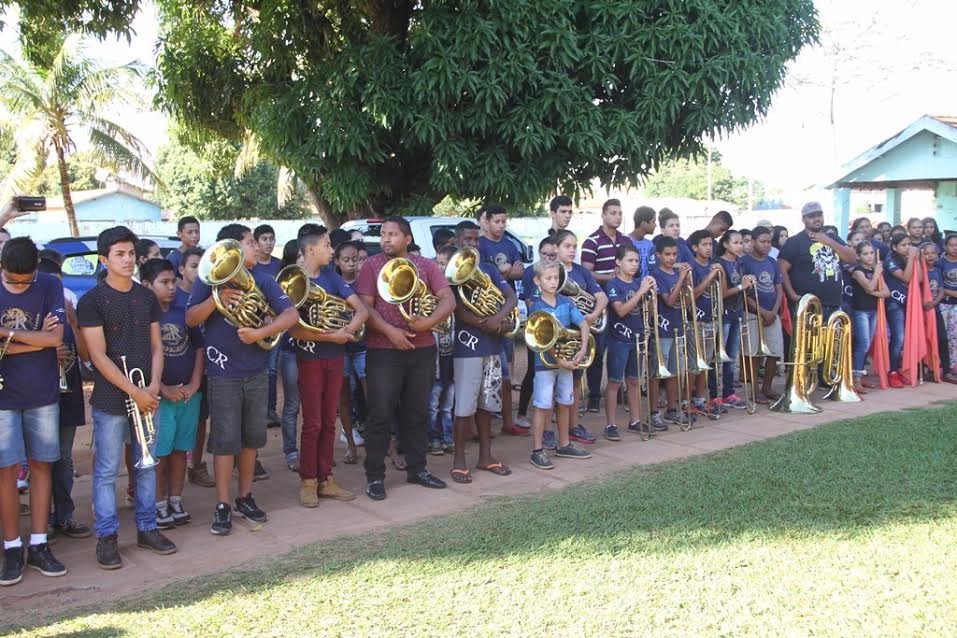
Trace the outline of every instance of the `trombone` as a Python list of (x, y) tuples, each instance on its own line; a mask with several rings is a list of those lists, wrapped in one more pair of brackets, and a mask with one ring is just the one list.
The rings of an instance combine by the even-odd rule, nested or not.
[[(637, 395), (638, 412), (634, 417), (639, 423), (639, 429), (641, 440), (646, 441), (655, 435), (651, 423), (652, 406), (650, 400), (650, 386), (653, 381), (650, 368), (650, 346), (653, 328), (657, 326), (657, 290), (653, 287), (644, 296), (641, 301), (641, 309), (643, 325), (643, 330), (635, 337), (635, 350), (639, 373), (639, 381)], [(649, 393), (645, 399), (646, 410), (642, 411), (642, 398), (640, 389), (643, 384)], [(661, 360), (660, 345), (657, 349), (658, 362)], [(654, 324), (649, 322), (650, 317), (655, 317)], [(665, 367), (664, 374), (669, 374)], [(659, 362), (659, 374), (661, 371), (661, 367)]]
[[(682, 321), (682, 335), (676, 338), (676, 347), (680, 344), (684, 354), (682, 361), (685, 368), (684, 379), (686, 386), (683, 397), (681, 390), (682, 375), (679, 375), (679, 400), (683, 402), (687, 399), (687, 408), (686, 413), (689, 418), (688, 427), (683, 429), (690, 429), (691, 425), (693, 406), (691, 401), (692, 383), (691, 376), (707, 372), (712, 369), (705, 357), (705, 337), (697, 317), (697, 307), (694, 301), (694, 289), (693, 284), (689, 282), (682, 289), (680, 299), (680, 309)], [(691, 358), (688, 354), (688, 337), (689, 329), (692, 336), (694, 351), (694, 369), (691, 368)], [(715, 416), (709, 413), (705, 413), (709, 419), (714, 420)], [(687, 319), (690, 311), (690, 321)], [(677, 352), (681, 357), (681, 350)]]
[[(717, 275), (710, 285), (708, 294), (710, 299), (712, 322), (712, 330), (713, 360), (716, 385), (716, 393), (718, 398), (723, 397), (723, 365), (732, 361), (726, 352), (724, 343), (723, 328), (724, 305), (722, 295), (726, 274), (723, 268), (717, 270)], [(713, 418), (720, 418), (720, 410), (715, 410), (713, 401), (712, 408)]]
[[(757, 403), (757, 381), (755, 377), (755, 371), (752, 367), (752, 358), (774, 356), (768, 348), (764, 339), (763, 322), (761, 318), (759, 297), (756, 282), (752, 282), (750, 288), (753, 292), (753, 301), (755, 309), (756, 329), (758, 341), (756, 353), (746, 353), (745, 360), (742, 365), (742, 373), (747, 413), (755, 414)], [(748, 293), (745, 291), (744, 315), (739, 320), (740, 342), (750, 348), (751, 343), (751, 332), (750, 319), (747, 315)]]

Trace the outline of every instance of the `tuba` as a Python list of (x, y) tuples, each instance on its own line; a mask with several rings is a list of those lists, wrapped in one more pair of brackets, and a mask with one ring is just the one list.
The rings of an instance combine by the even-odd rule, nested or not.
[[(266, 318), (273, 319), (276, 315), (269, 305), (262, 291), (258, 288), (252, 275), (244, 266), (244, 250), (240, 243), (232, 239), (223, 239), (215, 243), (204, 252), (198, 267), (198, 279), (212, 288), (212, 297), (218, 310), (228, 322), (235, 327), (259, 328), (268, 323)], [(236, 289), (244, 293), (241, 302), (236, 305), (228, 305), (221, 300), (219, 293), (225, 287)], [(276, 347), (281, 341), (281, 335), (274, 335), (256, 342), (261, 349), (270, 350)]]
[[(584, 315), (588, 315), (594, 312), (597, 302), (595, 297), (589, 293), (583, 290), (571, 279), (563, 266), (559, 266), (559, 272), (558, 293), (569, 297), (575, 305)], [(603, 312), (591, 327), (591, 333), (596, 334), (604, 332), (607, 325), (607, 316)]]
[[(277, 275), (276, 280), (278, 285), (299, 311), (299, 326), (313, 334), (320, 334), (340, 330), (349, 325), (354, 317), (354, 310), (344, 299), (326, 292), (323, 288), (314, 283), (302, 267), (294, 264), (282, 269)], [(354, 335), (356, 340), (362, 340), (365, 329), (363, 325)]]
[[(549, 368), (556, 368), (557, 364), (544, 356), (554, 350), (554, 357), (570, 362), (581, 348), (581, 333), (563, 327), (553, 315), (545, 311), (536, 311), (528, 318), (524, 332), (525, 342), (531, 350), (537, 352), (544, 365)], [(590, 366), (595, 357), (596, 349), (594, 336), (589, 335), (587, 356), (578, 365), (578, 369), (584, 369)]]
[(851, 385), (851, 340), (850, 319), (844, 311), (836, 311), (825, 326), (823, 319), (823, 311), (819, 298), (811, 294), (805, 294), (799, 301), (792, 321), (793, 327), (791, 361), (787, 362), (788, 374), (784, 394), (770, 407), (771, 411), (787, 413), (818, 413), (822, 409), (811, 402), (810, 395), (817, 387), (817, 367), (822, 364), (824, 381), (833, 387), (827, 396), (834, 400), (848, 402), (862, 401)]
[[(438, 305), (438, 298), (429, 292), (426, 285), (419, 276), (416, 267), (410, 259), (398, 257), (390, 260), (384, 265), (377, 278), (377, 292), (384, 301), (397, 306), (400, 313), (406, 321), (411, 321), (413, 316), (428, 317), (435, 312)], [(431, 330), (440, 335), (447, 335), (451, 330), (451, 315)]]
[[(155, 441), (155, 431), (153, 416), (150, 412), (141, 412), (131, 395), (126, 400), (127, 411), (132, 423), (134, 435), (140, 448), (140, 458), (133, 464), (136, 469), (148, 469), (155, 466), (160, 462), (149, 452), (149, 445)], [(122, 355), (121, 360), (123, 367), (123, 372), (134, 385), (140, 388), (146, 387), (143, 371), (139, 368), (127, 369), (126, 355)]]
[[(505, 298), (501, 291), (494, 285), (490, 277), (479, 268), (480, 256), (477, 250), (471, 247), (463, 247), (456, 252), (449, 261), (445, 274), (451, 285), (457, 287), (458, 295), (465, 307), (480, 317), (489, 317), (498, 313), (505, 303)], [(502, 324), (501, 335), (511, 338), (517, 335), (522, 327), (519, 311), (515, 306)]]

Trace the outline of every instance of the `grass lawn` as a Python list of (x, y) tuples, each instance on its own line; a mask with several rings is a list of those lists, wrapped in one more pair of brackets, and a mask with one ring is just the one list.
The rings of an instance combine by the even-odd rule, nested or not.
[(120, 601), (111, 609), (89, 610), (22, 630), (29, 636), (129, 635), (276, 636), (557, 636), (732, 635), (955, 635), (957, 624), (957, 405), (850, 420), (696, 459), (630, 471), (612, 479), (581, 484), (558, 493), (492, 502), (467, 512), (377, 534), (343, 538), (306, 547), (264, 564), (169, 586), (149, 596)]

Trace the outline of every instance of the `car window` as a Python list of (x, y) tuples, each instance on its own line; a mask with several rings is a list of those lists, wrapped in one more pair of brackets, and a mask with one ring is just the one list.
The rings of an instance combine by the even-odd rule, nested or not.
[(86, 254), (69, 256), (65, 258), (62, 267), (63, 274), (69, 276), (81, 276), (92, 275), (96, 272), (99, 261), (97, 253), (90, 253)]

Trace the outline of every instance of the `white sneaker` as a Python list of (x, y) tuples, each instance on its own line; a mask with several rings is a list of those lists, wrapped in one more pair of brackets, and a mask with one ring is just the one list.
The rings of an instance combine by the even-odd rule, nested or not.
[[(353, 439), (357, 447), (361, 447), (364, 446), (364, 439), (357, 430), (353, 430)], [(339, 438), (342, 443), (348, 443), (344, 432), (340, 432), (340, 436)]]
[(515, 425), (521, 428), (526, 429), (531, 428), (531, 422), (527, 417), (523, 416), (518, 416), (515, 420)]

